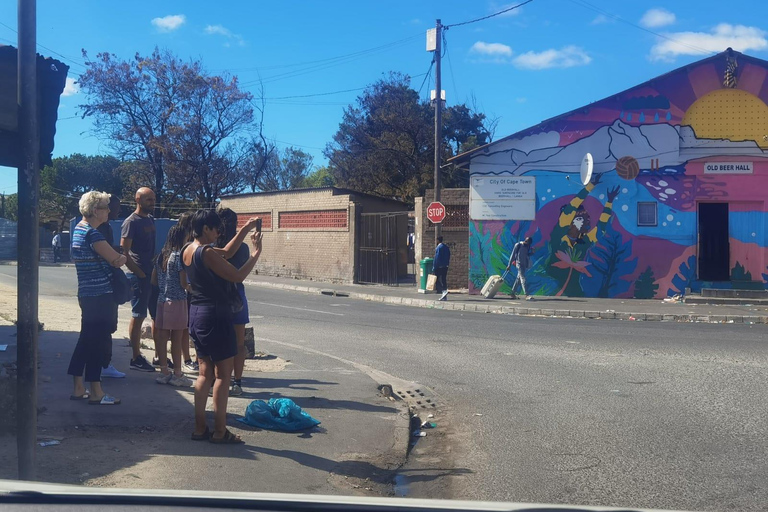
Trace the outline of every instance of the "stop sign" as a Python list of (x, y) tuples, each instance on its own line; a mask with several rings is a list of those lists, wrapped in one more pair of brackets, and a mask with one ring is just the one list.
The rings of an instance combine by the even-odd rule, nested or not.
[(444, 219), (446, 215), (446, 210), (444, 205), (440, 202), (435, 201), (429, 204), (427, 208), (427, 216), (430, 221), (435, 224), (441, 223)]

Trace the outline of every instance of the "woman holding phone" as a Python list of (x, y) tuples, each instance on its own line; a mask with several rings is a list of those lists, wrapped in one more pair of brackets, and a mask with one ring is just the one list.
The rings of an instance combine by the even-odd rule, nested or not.
[[(233, 323), (233, 306), (226, 282), (241, 283), (250, 274), (261, 253), (262, 245), (262, 233), (252, 233), (251, 238), (251, 251), (247, 260), (239, 270), (221, 256), (211, 245), (217, 241), (222, 227), (221, 217), (213, 210), (197, 210), (191, 220), (194, 240), (182, 249), (182, 259), (191, 286), (189, 328), (190, 336), (194, 341), (200, 366), (199, 375), (195, 385), (195, 428), (192, 435), (192, 440), (206, 440), (218, 444), (238, 444), (244, 442), (226, 428), (226, 416), (230, 381), (234, 364), (234, 357), (238, 352)], [(213, 433), (208, 429), (206, 418), (206, 408), (209, 390), (213, 387), (214, 427)]]

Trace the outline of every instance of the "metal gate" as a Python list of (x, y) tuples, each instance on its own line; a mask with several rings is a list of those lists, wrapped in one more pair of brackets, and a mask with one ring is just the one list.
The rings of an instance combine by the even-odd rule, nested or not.
[(358, 246), (358, 269), (357, 282), (365, 284), (380, 284), (392, 286), (399, 284), (398, 260), (399, 248), (400, 243), (405, 244), (407, 233), (398, 233), (398, 218), (408, 213), (399, 211), (398, 213), (364, 213), (360, 215)]

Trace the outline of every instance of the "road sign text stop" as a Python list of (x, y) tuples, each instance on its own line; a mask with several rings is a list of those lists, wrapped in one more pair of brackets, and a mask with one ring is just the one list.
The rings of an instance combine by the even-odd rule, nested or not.
[(441, 223), (444, 219), (446, 215), (446, 210), (444, 205), (440, 202), (435, 201), (429, 204), (427, 208), (427, 217), (432, 223), (436, 224)]

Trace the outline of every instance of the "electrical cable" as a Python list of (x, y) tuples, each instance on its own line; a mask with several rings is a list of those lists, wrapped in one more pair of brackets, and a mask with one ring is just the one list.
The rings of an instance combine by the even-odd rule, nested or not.
[(493, 14), (472, 20), (467, 21), (443, 26), (444, 29), (465, 25), (481, 21), (492, 18), (499, 15), (506, 13), (519, 8), (527, 4), (532, 2), (534, 0), (527, 0), (520, 4), (502, 10)]
[(619, 16), (609, 12), (588, 2), (585, 0), (567, 0), (570, 2), (581, 7), (588, 9), (626, 24), (635, 28), (682, 46), (701, 53), (714, 55), (716, 52), (682, 42), (673, 38), (638, 25)]

